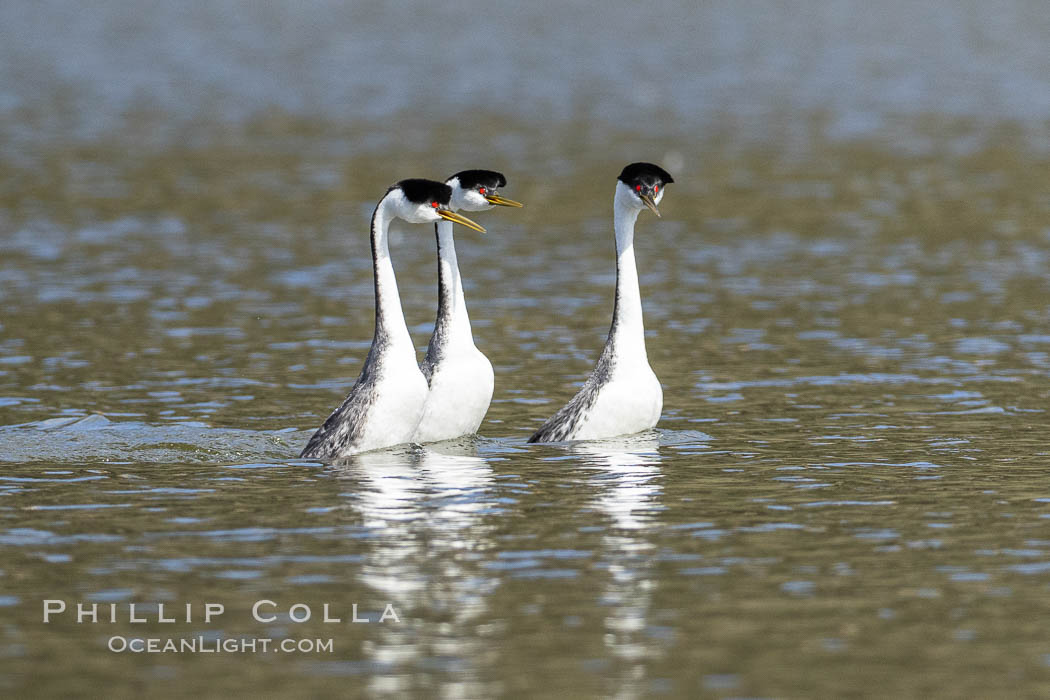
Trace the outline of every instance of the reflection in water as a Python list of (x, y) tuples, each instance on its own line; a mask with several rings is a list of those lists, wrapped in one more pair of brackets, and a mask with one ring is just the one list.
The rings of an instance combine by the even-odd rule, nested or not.
[(656, 650), (645, 636), (655, 583), (650, 575), (651, 557), (655, 545), (645, 537), (645, 530), (655, 525), (654, 513), (661, 509), (659, 501), (662, 491), (657, 437), (651, 433), (604, 441), (575, 443), (570, 449), (581, 457), (583, 468), (594, 470), (593, 484), (598, 492), (592, 506), (609, 517), (611, 522), (606, 534), (602, 536), (603, 564), (610, 575), (600, 600), (609, 610), (604, 620), (606, 647), (620, 663), (616, 665), (615, 677), (610, 679), (617, 698), (639, 697), (646, 694), (646, 662)]
[(636, 530), (651, 526), (652, 512), (660, 509), (657, 500), (662, 489), (657, 479), (660, 475), (659, 465), (658, 441), (655, 433), (648, 432), (640, 435), (607, 440), (574, 443), (570, 448), (573, 453), (581, 456), (583, 467), (596, 470), (595, 481), (605, 487), (595, 502), (595, 507), (610, 516), (616, 529)]
[[(476, 693), (481, 681), (472, 666), (483, 650), (483, 642), (471, 633), (471, 627), (486, 611), (486, 597), (497, 584), (496, 579), (477, 570), (472, 553), (491, 548), (484, 519), (492, 483), (491, 468), (469, 448), (449, 443), (437, 448), (409, 448), (356, 455), (339, 471), (356, 483), (349, 495), (351, 507), (360, 514), (368, 531), (369, 552), (357, 578), (376, 593), (376, 600), (392, 603), (402, 616), (402, 624), (384, 625), (364, 651), (376, 667), (369, 688), (376, 694), (402, 695), (417, 690), (411, 672), (424, 668), (457, 673), (444, 690), (453, 694), (466, 689)], [(411, 622), (421, 609), (444, 620), (441, 626), (425, 632)]]

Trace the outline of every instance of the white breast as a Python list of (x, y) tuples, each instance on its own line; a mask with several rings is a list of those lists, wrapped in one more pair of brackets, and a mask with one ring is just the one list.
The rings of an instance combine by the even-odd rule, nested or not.
[(646, 363), (625, 368), (619, 368), (599, 389), (592, 405), (580, 419), (570, 440), (591, 440), (635, 433), (651, 429), (658, 423), (662, 409), (662, 387), (650, 366)]
[(493, 392), (494, 378), (491, 364), (485, 355), (472, 346), (450, 355), (435, 366), (431, 377), (430, 386), (421, 418), (413, 440), (422, 443), (439, 441), (476, 433), (488, 409)]
[(416, 365), (414, 353), (394, 360), (387, 358), (363, 418), (363, 425), (360, 438), (349, 453), (359, 453), (411, 442), (424, 410), (428, 389), (426, 380)]

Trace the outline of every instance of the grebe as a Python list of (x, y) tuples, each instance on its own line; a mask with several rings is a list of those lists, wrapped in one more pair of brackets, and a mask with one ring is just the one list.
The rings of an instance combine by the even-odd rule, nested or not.
[(646, 207), (659, 217), (657, 206), (663, 197), (666, 185), (675, 181), (666, 171), (656, 165), (641, 162), (627, 165), (618, 177), (614, 199), (614, 223), (617, 259), (617, 277), (613, 318), (607, 341), (592, 374), (572, 400), (542, 425), (528, 442), (552, 442), (602, 439), (651, 429), (658, 422), (662, 408), (662, 388), (648, 361), (645, 347), (641, 300), (633, 244), (635, 223), (640, 212)]
[(427, 382), (417, 366), (415, 350), (406, 326), (388, 247), (388, 232), (391, 221), (396, 217), (411, 223), (429, 223), (443, 220), (459, 223), (484, 233), (483, 227), (448, 209), (452, 192), (451, 187), (439, 182), (421, 179), (406, 179), (393, 185), (378, 203), (371, 219), (371, 240), (375, 293), (375, 332), (373, 341), (359, 378), (340, 407), (336, 409), (310, 439), (300, 457), (332, 461), (356, 453), (402, 444), (411, 440), (423, 411), (428, 389)]
[[(433, 333), (423, 362), (420, 368), (430, 387), (423, 414), (413, 440), (420, 443), (436, 442), (476, 433), (488, 409), (493, 392), (494, 376), (490, 361), (474, 344), (456, 255), (452, 223), (445, 221), (435, 224), (438, 255), (438, 310)], [(487, 170), (466, 170), (455, 174), (446, 181), (452, 191), (449, 210), (484, 211), (496, 206), (523, 207), (520, 203), (500, 196), (497, 190), (507, 184), (503, 173)]]

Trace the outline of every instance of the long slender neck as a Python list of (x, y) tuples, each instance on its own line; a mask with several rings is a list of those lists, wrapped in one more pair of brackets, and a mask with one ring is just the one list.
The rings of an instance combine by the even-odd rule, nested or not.
[(435, 224), (438, 250), (438, 312), (430, 348), (435, 351), (439, 350), (439, 346), (449, 346), (464, 343), (473, 344), (472, 335), (454, 243), (453, 224), (447, 220)]
[(634, 250), (634, 227), (640, 210), (628, 204), (623, 185), (619, 185), (614, 202), (614, 222), (617, 258), (616, 268), (617, 272), (615, 300), (613, 319), (606, 348), (618, 357), (631, 358), (639, 357), (647, 361), (644, 339), (644, 330), (640, 292)]
[(373, 262), (375, 293), (375, 332), (373, 348), (413, 348), (404, 317), (393, 267), (389, 255), (388, 234), (392, 213), (388, 200), (384, 198), (377, 206), (371, 221), (371, 245)]

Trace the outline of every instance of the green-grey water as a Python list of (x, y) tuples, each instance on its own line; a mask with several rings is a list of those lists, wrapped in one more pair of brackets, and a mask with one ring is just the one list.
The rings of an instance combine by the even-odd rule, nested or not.
[[(729, 51), (732, 40), (774, 32), (762, 11), (707, 7), (739, 21), (709, 27), (701, 66), (737, 67), (726, 84), (754, 89), (721, 112), (703, 98), (727, 89), (711, 72), (682, 78), (683, 91), (620, 99), (606, 91), (609, 65), (579, 49), (578, 75), (598, 85), (563, 113), (540, 103), (518, 113), (506, 105), (544, 92), (534, 75), (502, 91), (458, 77), (445, 83), (453, 95), (481, 97), (461, 114), (413, 109), (412, 95), (305, 68), (306, 102), (290, 76), (264, 82), (248, 54), (182, 47), (110, 84), (111, 60), (150, 54), (150, 42), (106, 48), (106, 31), (139, 36), (169, 22), (178, 37), (208, 36), (208, 13), (87, 26), (76, 67), (41, 29), (58, 9), (8, 13), (0, 121), (0, 690), (6, 696), (719, 697), (1041, 697), (1050, 694), (1050, 453), (1045, 444), (1050, 371), (1050, 170), (1038, 66), (1038, 14), (1017, 3), (1017, 52), (989, 59), (986, 44), (1007, 30), (965, 12), (940, 14), (978, 34), (970, 79), (1000, 86), (999, 102), (950, 100), (959, 78), (950, 39), (928, 57), (918, 35), (896, 34), (903, 57), (924, 56), (943, 98), (908, 109), (907, 71), (847, 63), (793, 86), (788, 104), (767, 83), (798, 64), (768, 58), (888, 52), (883, 39), (841, 37), (826, 47)], [(372, 336), (372, 286), (366, 222), (387, 184), (404, 176), (442, 177), (467, 166), (502, 169), (525, 209), (477, 214), (488, 235), (457, 234), (476, 341), (495, 365), (496, 393), (479, 438), (363, 455), (336, 467), (296, 458), (307, 438), (354, 382)], [(643, 213), (636, 240), (651, 362), (664, 387), (664, 416), (654, 432), (597, 443), (528, 446), (524, 441), (585, 379), (609, 329), (614, 279), (611, 204), (615, 174), (637, 158), (663, 163), (675, 177), (656, 218)], [(436, 269), (431, 229), (397, 225), (391, 245), (407, 319), (422, 351), (433, 323)], [(331, 651), (153, 653), (111, 652), (112, 639), (331, 640)], [(321, 3), (275, 41), (276, 63), (286, 67), (310, 36), (330, 36)], [(398, 19), (401, 6), (331, 20), (358, 38)], [(215, 91), (186, 106), (172, 64), (205, 71)], [(241, 50), (281, 22), (247, 11)], [(47, 54), (81, 84), (35, 80)], [(846, 89), (854, 68), (881, 89), (882, 103)], [(661, 74), (645, 61), (630, 65), (635, 86)], [(370, 97), (340, 115), (339, 89)], [(44, 624), (44, 600), (64, 600), (68, 610)], [(76, 622), (76, 604), (98, 605), (98, 622)], [(840, 27), (842, 3), (830, 3), (820, 26)], [(250, 86), (262, 104), (232, 112)], [(563, 37), (554, 30), (536, 40), (553, 52)], [(515, 61), (559, 62), (518, 49)], [(634, 112), (670, 101), (642, 124)], [(578, 86), (552, 82), (551, 100)], [(495, 20), (485, 51), (507, 26)], [(226, 612), (205, 622), (209, 602)], [(801, 47), (809, 34), (787, 26)], [(389, 604), (399, 619), (378, 620)]]

